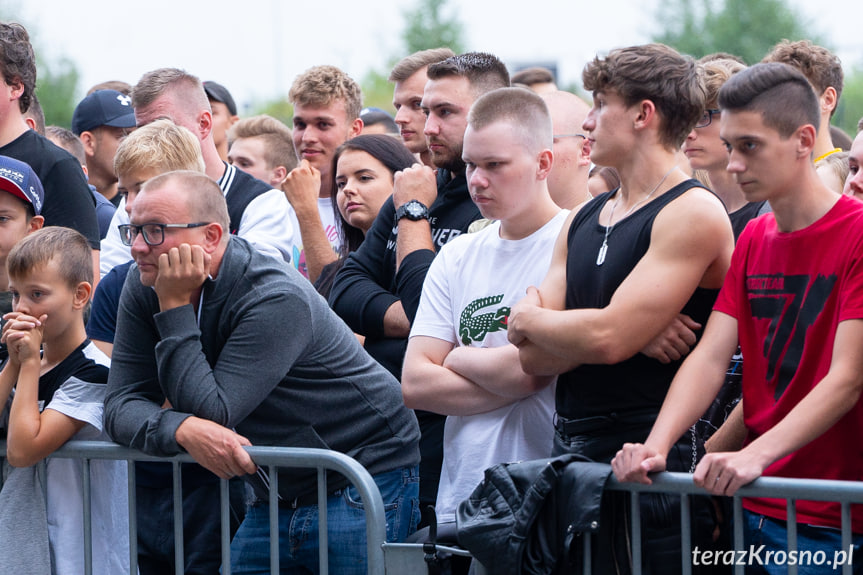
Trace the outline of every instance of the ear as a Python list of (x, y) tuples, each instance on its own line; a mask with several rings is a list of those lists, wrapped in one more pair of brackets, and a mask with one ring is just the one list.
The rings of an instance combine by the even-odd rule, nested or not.
[(809, 161), (812, 156), (816, 142), (817, 137), (817, 133), (814, 126), (810, 124), (805, 125), (800, 127), (794, 135), (797, 141), (797, 153), (798, 157), (805, 157)]
[(356, 118), (351, 124), (347, 140), (350, 139), (361, 134), (363, 129), (364, 124), (361, 118)]
[(205, 245), (203, 247), (206, 252), (212, 254), (220, 243), (225, 233), (221, 225), (214, 223), (206, 225), (205, 232)]
[(538, 155), (538, 160), (537, 179), (543, 180), (547, 178), (553, 166), (553, 152), (549, 149), (545, 149)]
[(838, 103), (837, 93), (834, 87), (831, 86), (826, 88), (824, 92), (819, 98), (822, 114), (826, 113), (829, 115), (834, 110)]
[(643, 100), (634, 106), (637, 112), (637, 115), (634, 122), (634, 128), (638, 130), (645, 128), (656, 116), (656, 111), (655, 104), (650, 100)]
[(591, 167), (590, 150), (585, 141), (583, 140), (581, 144), (580, 154), (579, 154), (577, 162), (577, 166), (582, 167)]
[(90, 300), (93, 289), (92, 286), (89, 282), (80, 282), (75, 289), (73, 304), (73, 309), (83, 309)]
[(88, 131), (83, 131), (79, 137), (84, 147), (85, 154), (89, 157), (95, 156), (95, 150), (96, 140), (95, 136), (92, 132)]
[(278, 188), (285, 179), (288, 172), (286, 166), (278, 166), (272, 170), (271, 174), (270, 185)]
[(34, 119), (30, 117), (25, 117), (25, 122), (31, 130), (36, 130), (36, 123)]
[(17, 76), (8, 82), (5, 82), (10, 98), (10, 100), (14, 101), (19, 99), (23, 95), (24, 89), (24, 85), (20, 77)]
[(40, 215), (36, 215), (30, 219), (28, 226), (27, 234), (36, 231), (40, 229), (44, 226), (44, 217)]
[(211, 133), (213, 124), (211, 111), (206, 110), (200, 111), (196, 123), (203, 142)]

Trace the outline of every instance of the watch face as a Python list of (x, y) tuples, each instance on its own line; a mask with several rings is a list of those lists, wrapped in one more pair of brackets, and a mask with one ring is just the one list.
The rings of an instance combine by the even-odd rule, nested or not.
[(409, 215), (415, 218), (421, 218), (425, 210), (421, 204), (417, 203), (408, 203), (406, 206)]

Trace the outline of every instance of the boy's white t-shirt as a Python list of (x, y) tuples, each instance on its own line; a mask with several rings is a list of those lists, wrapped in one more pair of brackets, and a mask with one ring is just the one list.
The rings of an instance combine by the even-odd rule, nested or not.
[[(90, 482), (93, 573), (97, 575), (110, 575), (127, 572), (129, 563), (129, 526), (127, 465), (125, 461), (92, 459), (90, 463)], [(84, 572), (83, 503), (83, 460), (50, 457), (47, 461), (46, 478), (48, 530), (54, 574), (79, 574)], [(62, 384), (45, 408), (57, 411), (87, 424), (71, 439), (111, 441), (103, 429), (103, 413), (106, 385), (86, 382), (73, 377)], [(81, 352), (94, 361), (108, 366), (110, 360), (91, 342)]]
[[(411, 331), (411, 336), (429, 336), (462, 346), (467, 345), (486, 348), (508, 345), (506, 326), (510, 308), (523, 298), (527, 287), (540, 284), (548, 272), (555, 242), (568, 214), (568, 210), (562, 210), (539, 230), (520, 240), (500, 239), (500, 223), (496, 222), (479, 232), (460, 236), (444, 246), (433, 261), (426, 277), (418, 310)], [(457, 505), (468, 497), (481, 480), (485, 469), (499, 463), (548, 457), (552, 451), (554, 400), (554, 383), (536, 394), (489, 412), (468, 416), (448, 416), (445, 423), (443, 464), (436, 506), (438, 522), (454, 522)]]

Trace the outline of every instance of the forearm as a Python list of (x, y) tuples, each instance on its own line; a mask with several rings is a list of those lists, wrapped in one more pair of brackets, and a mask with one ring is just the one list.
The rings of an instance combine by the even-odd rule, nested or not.
[(645, 442), (645, 446), (654, 449), (665, 456), (686, 430), (692, 426), (707, 409), (721, 388), (728, 365), (728, 359), (722, 360), (722, 353), (711, 354), (709, 349), (697, 347), (678, 370), (664, 401), (658, 417), (649, 436)]
[(10, 459), (21, 461), (25, 459), (29, 459), (33, 451), (33, 446), (41, 431), (41, 416), (38, 404), (38, 385), (40, 365), (38, 361), (29, 361), (22, 364), (19, 372), (15, 395), (10, 410), (8, 435), (8, 448)]
[(407, 356), (402, 375), (402, 390), (406, 407), (420, 409), (444, 415), (465, 416), (491, 411), (514, 402), (515, 399), (494, 394), (455, 372), (442, 366), (426, 362), (408, 361)]
[(19, 367), (17, 363), (13, 363), (10, 358), (7, 361), (0, 374), (0, 410), (2, 410), (6, 405), (19, 374)]
[(397, 222), (398, 228), (396, 247), (396, 271), (400, 269), (402, 262), (406, 256), (418, 250), (430, 250), (434, 251), (434, 245), (431, 234), (431, 229), (429, 221), (425, 219), (414, 221), (404, 218)]
[(765, 468), (774, 462), (797, 450), (823, 434), (856, 405), (860, 397), (860, 386), (855, 375), (853, 379), (829, 374), (820, 382), (776, 425), (742, 450), (751, 453), (760, 460)]
[(559, 375), (576, 368), (580, 363), (554, 354), (547, 351), (531, 341), (526, 339), (519, 343), (518, 348), (520, 365), (523, 371), (534, 376), (550, 376)]
[(554, 376), (539, 376), (529, 375), (522, 370), (519, 359), (519, 350), (510, 344), (492, 348), (480, 348), (464, 346), (454, 348), (446, 357), (443, 366), (484, 388), (494, 394), (515, 399), (520, 399), (531, 395), (544, 388), (554, 380)]
[(320, 275), (323, 268), (338, 259), (327, 237), (316, 205), (313, 210), (297, 211), (297, 216), (300, 226), (300, 232), (303, 244), (309, 280), (314, 283)]
[(707, 453), (737, 451), (741, 449), (745, 440), (747, 432), (744, 422), (743, 415), (743, 404), (742, 399), (734, 408), (726, 420), (717, 430), (705, 443), (705, 449)]
[(391, 338), (408, 338), (411, 326), (403, 307), (401, 301), (396, 301), (388, 308), (384, 316), (384, 336)]

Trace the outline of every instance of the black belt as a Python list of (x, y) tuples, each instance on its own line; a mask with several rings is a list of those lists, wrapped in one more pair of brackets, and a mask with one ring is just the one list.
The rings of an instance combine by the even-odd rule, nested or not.
[(565, 418), (557, 413), (554, 414), (554, 426), (558, 433), (565, 437), (569, 437), (594, 433), (608, 429), (616, 425), (640, 425), (653, 423), (658, 416), (658, 412), (652, 410), (635, 412), (621, 413), (613, 412), (606, 416), (596, 416), (574, 419)]

